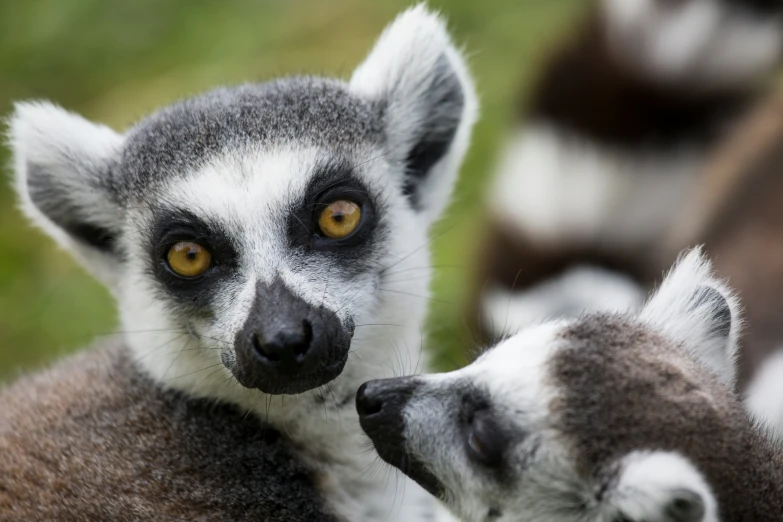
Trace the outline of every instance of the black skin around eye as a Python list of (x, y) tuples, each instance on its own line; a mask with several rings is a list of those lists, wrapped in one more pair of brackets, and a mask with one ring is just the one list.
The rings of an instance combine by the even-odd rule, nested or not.
[(501, 427), (494, 422), (490, 410), (484, 409), (473, 412), (471, 421), (466, 427), (466, 443), (471, 457), (486, 466), (493, 468), (503, 465), (505, 451), (508, 444), (508, 440)]
[[(388, 233), (387, 225), (380, 219), (384, 210), (384, 204), (359, 178), (354, 175), (352, 166), (345, 161), (335, 160), (319, 167), (306, 188), (303, 197), (289, 208), (286, 234), (289, 248), (296, 251), (302, 262), (320, 262), (325, 258), (331, 258), (337, 265), (345, 277), (380, 269), (377, 257)], [(327, 238), (320, 231), (318, 221), (322, 212), (329, 204), (341, 200), (352, 201), (360, 207), (361, 220), (354, 232), (344, 238)]]

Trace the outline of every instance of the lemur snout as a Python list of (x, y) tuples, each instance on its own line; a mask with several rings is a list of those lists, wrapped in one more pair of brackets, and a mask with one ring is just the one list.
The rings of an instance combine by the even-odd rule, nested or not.
[(401, 446), (405, 425), (403, 412), (406, 405), (413, 392), (418, 387), (418, 381), (414, 378), (396, 378), (370, 381), (364, 384), (359, 388), (356, 398), (356, 406), (362, 428), (369, 435), (381, 456), (398, 450)]
[(390, 430), (395, 423), (402, 423), (402, 411), (408, 399), (418, 385), (417, 380), (410, 378), (397, 378), (393, 379), (375, 380), (363, 384), (357, 392), (356, 403), (357, 410), (363, 423), (382, 423)]
[(362, 428), (372, 441), (380, 457), (388, 463), (400, 469), (436, 497), (443, 495), (443, 485), (424, 465), (406, 451), (405, 438), (405, 408), (415, 391), (421, 384), (420, 380), (414, 377), (397, 378), (369, 381), (361, 386), (357, 392), (356, 406)]
[(278, 279), (270, 284), (260, 282), (257, 286), (255, 301), (244, 326), (235, 339), (236, 359), (230, 369), (243, 386), (275, 394), (297, 394), (330, 382), (341, 373), (347, 358), (351, 335), (351, 324), (344, 325), (335, 313), (321, 306), (315, 307), (289, 289), (282, 280)]

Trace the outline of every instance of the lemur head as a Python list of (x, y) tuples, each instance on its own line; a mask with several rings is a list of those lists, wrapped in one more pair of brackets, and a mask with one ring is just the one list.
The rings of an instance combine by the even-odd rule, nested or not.
[(607, 27), (610, 48), (629, 65), (646, 75), (668, 82), (681, 83), (700, 88), (731, 88), (747, 86), (769, 74), (777, 64), (783, 51), (783, 4), (776, 0), (602, 0), (602, 14)]
[(717, 502), (699, 467), (729, 463), (735, 450), (722, 436), (743, 414), (732, 393), (738, 306), (728, 289), (710, 275), (709, 266), (696, 251), (684, 258), (640, 312), (624, 314), (590, 314), (577, 319), (557, 320), (532, 327), (496, 345), (467, 367), (451, 373), (372, 381), (362, 386), (356, 399), (360, 420), (382, 458), (401, 469), (442, 500), (466, 521), (564, 521), (568, 520), (684, 522), (716, 521)]
[(390, 25), (348, 82), (312, 77), (299, 77), (219, 89), (171, 105), (145, 118), (122, 134), (45, 102), (19, 103), (10, 122), (10, 142), (14, 155), (16, 186), (26, 213), (110, 287), (117, 296), (127, 340), (151, 375), (198, 394), (212, 395), (237, 388), (275, 394), (298, 394), (328, 383), (351, 368), (349, 353), (356, 325), (383, 322), (412, 325), (417, 339), (426, 301), (398, 294), (427, 294), (428, 279), (408, 277), (395, 291), (393, 273), (403, 267), (428, 267), (427, 231), (445, 207), (476, 116), (476, 97), (463, 59), (451, 42), (441, 19), (420, 5), (403, 13)]

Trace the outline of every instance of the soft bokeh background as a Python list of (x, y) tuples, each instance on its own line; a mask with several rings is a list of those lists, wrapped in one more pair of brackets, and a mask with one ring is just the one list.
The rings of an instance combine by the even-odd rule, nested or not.
[[(262, 80), (282, 75), (306, 73), (348, 77), (385, 25), (411, 2), (392, 0), (27, 0), (0, 0), (0, 115), (9, 114), (13, 99), (48, 98), (91, 119), (122, 129), (150, 111), (173, 100), (220, 85)], [(567, 29), (585, 0), (433, 0), (430, 4), (445, 14), (456, 37), (469, 51), (482, 102), (482, 114), (454, 202), (434, 241), (436, 274), (430, 321), (430, 345), (445, 368), (462, 363), (466, 334), (461, 314), (468, 274), (481, 229), (482, 189), (493, 168), (496, 151), (515, 117), (520, 100), (542, 57)], [(109, 294), (39, 232), (29, 227), (17, 210), (7, 182), (0, 189), (0, 379), (5, 379), (83, 346), (96, 337), (117, 333), (115, 308)], [(8, 151), (1, 149), (0, 161), (7, 166)]]

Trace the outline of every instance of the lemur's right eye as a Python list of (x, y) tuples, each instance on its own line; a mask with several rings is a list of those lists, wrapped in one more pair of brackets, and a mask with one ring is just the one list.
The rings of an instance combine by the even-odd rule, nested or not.
[(167, 256), (167, 262), (170, 269), (176, 274), (185, 278), (194, 278), (203, 274), (212, 265), (212, 257), (209, 251), (204, 247), (198, 243), (187, 241), (182, 241), (173, 245), (169, 250)]
[(357, 203), (347, 200), (337, 200), (327, 205), (321, 213), (318, 220), (318, 225), (322, 234), (328, 238), (333, 239), (342, 239), (351, 235), (358, 227), (361, 221), (361, 209)]

